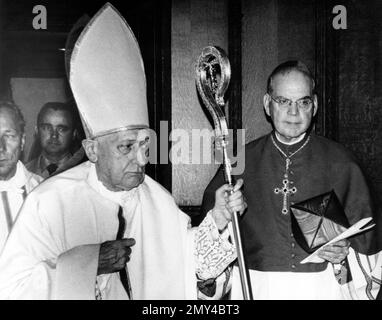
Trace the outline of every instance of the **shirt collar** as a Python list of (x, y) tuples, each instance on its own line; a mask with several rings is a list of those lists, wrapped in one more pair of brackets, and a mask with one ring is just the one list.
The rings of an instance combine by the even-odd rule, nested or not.
[(307, 132), (302, 135), (302, 139), (295, 142), (291, 144), (286, 144), (282, 142), (278, 139), (275, 131), (273, 131), (272, 134), (273, 137), (275, 142), (282, 151), (288, 156), (292, 154), (297, 150), (304, 144), (305, 144), (310, 135), (311, 134)]
[(279, 137), (280, 137), (279, 132), (278, 134), (275, 130), (275, 136), (279, 143), (286, 145), (289, 145), (290, 146), (298, 143), (302, 141), (304, 138), (306, 134), (306, 132), (305, 132), (296, 140), (292, 142), (288, 143), (281, 141)]
[(40, 154), (38, 161), (38, 165), (42, 173), (50, 164), (55, 163), (59, 169), (65, 162), (66, 162), (70, 159), (72, 155), (69, 152), (68, 154), (57, 162), (52, 162), (48, 160), (43, 154)]

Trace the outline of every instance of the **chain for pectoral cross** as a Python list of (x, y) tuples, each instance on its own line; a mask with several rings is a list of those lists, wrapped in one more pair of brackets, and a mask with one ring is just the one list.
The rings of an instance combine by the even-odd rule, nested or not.
[(284, 177), (283, 182), (282, 180), (283, 186), (280, 188), (275, 188), (273, 193), (277, 194), (282, 193), (283, 195), (283, 203), (282, 214), (286, 214), (288, 213), (289, 203), (289, 195), (297, 192), (297, 188), (295, 187), (290, 188), (290, 184), (292, 184), (292, 183), (289, 179), (288, 173), (290, 164), (291, 164), (291, 160), (288, 158), (286, 158), (285, 170)]
[(285, 157), (285, 169), (284, 178), (282, 181), (283, 186), (279, 188), (279, 187), (275, 188), (274, 191), (275, 194), (282, 194), (283, 196), (283, 201), (282, 214), (286, 215), (289, 211), (289, 203), (290, 195), (292, 195), (296, 193), (297, 192), (297, 188), (295, 186), (291, 187), (291, 184), (293, 184), (293, 182), (289, 180), (289, 168), (292, 163), (291, 159), (290, 158), (301, 150), (306, 146), (310, 139), (310, 137), (308, 137), (304, 144), (297, 150), (288, 156), (285, 153), (276, 143), (274, 140), (273, 136), (271, 136), (272, 141), (277, 150)]

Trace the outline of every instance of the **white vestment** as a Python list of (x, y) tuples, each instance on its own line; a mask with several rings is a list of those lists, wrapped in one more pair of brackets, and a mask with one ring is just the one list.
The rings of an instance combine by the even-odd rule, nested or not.
[(361, 300), (375, 300), (381, 287), (382, 281), (382, 251), (379, 252), (373, 255), (367, 255), (361, 254), (350, 248), (348, 258), (349, 266), (353, 280), (341, 286), (342, 291), (346, 299)]
[(0, 181), (0, 191), (1, 195), (0, 202), (0, 252), (1, 252), (9, 233), (16, 218), (20, 208), (24, 201), (26, 194), (29, 194), (43, 179), (39, 176), (28, 171), (22, 163), (22, 162), (18, 160), (15, 175), (8, 180)]
[[(103, 299), (127, 299), (128, 297), (117, 273), (97, 276), (98, 259), (100, 244), (106, 241), (115, 240), (118, 228), (117, 210), (122, 206), (126, 225), (125, 239), (132, 237), (136, 240), (127, 267), (131, 283), (133, 299), (197, 299), (196, 273), (198, 259), (195, 259), (195, 236), (197, 229), (190, 229), (190, 218), (178, 209), (171, 195), (163, 187), (147, 176), (142, 184), (129, 192), (110, 192), (98, 180), (94, 164), (86, 162), (78, 166), (45, 181), (28, 196), (0, 258), (0, 298), (7, 299), (95, 299), (96, 286)], [(226, 240), (222, 240), (226, 246)]]
[[(324, 271), (312, 273), (294, 272), (266, 272), (254, 270), (249, 270), (252, 290), (254, 300), (375, 300), (381, 287), (382, 279), (382, 252), (369, 256), (356, 253), (351, 247), (348, 257), (349, 265), (352, 278), (351, 281), (340, 285), (335, 277), (333, 267), (330, 263)], [(243, 297), (239, 272), (237, 267), (233, 267), (233, 271), (231, 299), (242, 301)]]
[[(334, 265), (329, 262), (326, 269), (320, 272), (309, 273), (307, 272), (281, 272), (261, 271), (249, 269), (249, 277), (254, 300), (375, 300), (381, 287), (382, 281), (382, 251), (372, 255), (364, 255), (356, 252), (351, 248), (349, 248), (349, 254), (347, 257), (349, 269), (352, 278), (351, 281), (344, 283), (340, 285), (335, 276)], [(241, 279), (238, 267), (234, 265), (232, 273), (230, 299), (233, 300), (242, 300), (243, 298)], [(232, 224), (230, 223), (227, 228), (233, 240)]]
[[(249, 271), (250, 275), (253, 295), (254, 300), (339, 300), (343, 299), (341, 289), (335, 278), (331, 264), (324, 271), (312, 273), (300, 272), (268, 272), (252, 270)], [(233, 273), (231, 299), (239, 300), (243, 299), (239, 273), (237, 267), (234, 266)]]

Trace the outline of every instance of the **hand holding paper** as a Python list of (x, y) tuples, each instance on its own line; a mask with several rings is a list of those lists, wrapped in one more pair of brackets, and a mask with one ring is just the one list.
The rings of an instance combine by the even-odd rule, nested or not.
[[(299, 263), (320, 263), (326, 261), (318, 256), (318, 252), (329, 245), (348, 238), (373, 227), (371, 216), (360, 220), (351, 227), (340, 202), (333, 189), (332, 191), (316, 196), (296, 204), (291, 205), (291, 220), (293, 235), (300, 246), (311, 255), (304, 259)], [(337, 261), (342, 256), (346, 256), (347, 243), (343, 241), (338, 243), (338, 248), (331, 248), (326, 256), (328, 260), (334, 263), (338, 263)]]
[(346, 239), (359, 233), (367, 230), (370, 229), (376, 225), (374, 223), (369, 225), (366, 224), (369, 224), (372, 220), (371, 216), (370, 218), (365, 218), (360, 220), (344, 232), (339, 235), (324, 245), (316, 251), (314, 252), (309, 256), (300, 262), (302, 264), (310, 262), (313, 263), (319, 263), (324, 262), (324, 259), (318, 257), (318, 252), (322, 249), (331, 244), (341, 240)]
[(343, 262), (347, 257), (349, 253), (349, 248), (351, 244), (351, 242), (347, 239), (343, 239), (331, 244), (317, 250), (318, 257), (319, 257), (333, 264), (339, 264)]

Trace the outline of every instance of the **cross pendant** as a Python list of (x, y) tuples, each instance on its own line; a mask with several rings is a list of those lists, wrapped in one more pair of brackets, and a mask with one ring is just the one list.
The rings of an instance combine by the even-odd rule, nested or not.
[(281, 188), (276, 188), (274, 189), (274, 193), (277, 194), (282, 193), (283, 195), (283, 203), (282, 214), (286, 215), (288, 212), (288, 205), (289, 195), (297, 192), (297, 188), (295, 187), (290, 188), (289, 186), (290, 182), (288, 179), (289, 178), (287, 178), (283, 180), (283, 187)]

